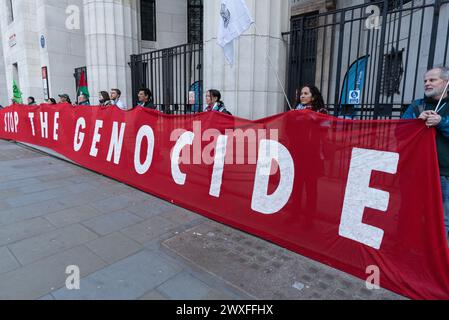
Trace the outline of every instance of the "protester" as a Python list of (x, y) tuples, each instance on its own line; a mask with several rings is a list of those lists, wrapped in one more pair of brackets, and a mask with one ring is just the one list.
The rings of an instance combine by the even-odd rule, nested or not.
[(104, 91), (100, 91), (99, 94), (99, 104), (102, 106), (107, 106), (112, 105), (112, 103), (109, 95), (108, 92)]
[(68, 94), (61, 94), (59, 95), (58, 95), (60, 99), (59, 102), (60, 103), (65, 103), (72, 104), (72, 103)]
[(118, 108), (125, 111), (129, 110), (128, 108), (122, 100), (120, 100), (121, 95), (121, 91), (119, 89), (113, 88), (115, 89), (111, 89), (110, 96), (112, 105), (116, 105)]
[(50, 98), (45, 101), (47, 104), (53, 105), (58, 103), (56, 101), (54, 98)]
[(328, 111), (326, 107), (322, 96), (318, 88), (314, 86), (310, 85), (306, 85), (296, 92), (300, 93), (299, 100), (297, 96), (297, 103), (296, 110), (303, 110), (307, 109), (312, 110), (319, 113), (328, 114)]
[(151, 90), (150, 90), (147, 88), (143, 88), (139, 90), (138, 97), (139, 102), (138, 105), (143, 107), (152, 109), (156, 109), (156, 107), (153, 103), (153, 96)]
[[(449, 81), (449, 69), (445, 67), (437, 67), (427, 71), (424, 77), (424, 98), (413, 101), (402, 117), (404, 119), (421, 119), (430, 128), (436, 128), (436, 142), (438, 157), (442, 193), (443, 197), (444, 217), (446, 236), (449, 243), (449, 101), (447, 89), (447, 85)], [(437, 105), (441, 98), (442, 98), (441, 104)]]
[(206, 94), (206, 103), (207, 105), (205, 109), (205, 112), (214, 111), (224, 113), (230, 115), (232, 114), (226, 109), (226, 108), (224, 104), (221, 100), (221, 92), (215, 89), (210, 89)]
[(36, 105), (35, 98), (31, 96), (29, 98), (28, 96), (28, 100), (27, 98), (28, 104), (29, 106)]
[(81, 106), (90, 106), (90, 103), (88, 98), (85, 94), (81, 93), (78, 97), (78, 105)]

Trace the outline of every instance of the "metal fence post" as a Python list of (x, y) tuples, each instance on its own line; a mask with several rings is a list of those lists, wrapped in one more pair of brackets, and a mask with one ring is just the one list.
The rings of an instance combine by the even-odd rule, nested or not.
[(435, 55), (435, 51), (437, 38), (437, 34), (439, 22), (441, 4), (441, 0), (435, 0), (434, 8), (434, 12), (432, 28), (431, 35), (430, 45), (428, 62), (427, 69), (431, 69), (433, 67)]
[(132, 54), (130, 58), (131, 58), (131, 61), (129, 65), (130, 65), (131, 69), (132, 93), (131, 91), (132, 97), (132, 99), (133, 107), (137, 105), (137, 96), (136, 98), (137, 85), (136, 76), (139, 76), (137, 75), (136, 64), (136, 55)]
[(334, 101), (334, 115), (337, 116), (339, 112), (340, 106), (339, 107), (340, 89), (341, 68), (342, 62), (343, 44), (344, 36), (345, 18), (346, 12), (344, 9), (341, 13), (340, 18), (339, 40), (339, 48), (337, 61), (336, 80), (335, 94)]
[(376, 87), (375, 96), (374, 112), (373, 119), (377, 121), (380, 107), (379, 103), (380, 101), (381, 81), (382, 81), (384, 61), (384, 52), (386, 32), (387, 16), (389, 2), (388, 0), (384, 0), (383, 7), (382, 20), (381, 33), (381, 37), (379, 47), (379, 61), (377, 73)]

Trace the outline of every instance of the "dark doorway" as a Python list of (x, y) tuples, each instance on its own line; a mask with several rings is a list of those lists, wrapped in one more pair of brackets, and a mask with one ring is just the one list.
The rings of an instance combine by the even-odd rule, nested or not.
[(291, 22), (291, 35), (290, 58), (290, 62), (288, 70), (289, 84), (289, 96), (294, 103), (296, 94), (297, 89), (306, 84), (315, 84), (318, 33), (316, 27), (318, 24), (318, 11), (312, 12), (292, 17)]

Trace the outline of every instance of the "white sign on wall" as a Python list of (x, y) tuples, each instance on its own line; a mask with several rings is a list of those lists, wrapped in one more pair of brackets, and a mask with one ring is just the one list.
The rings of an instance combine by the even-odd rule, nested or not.
[(16, 34), (14, 34), (10, 36), (9, 39), (9, 47), (13, 47), (17, 44), (16, 39)]
[(351, 90), (349, 93), (349, 104), (360, 104), (361, 91), (359, 90)]

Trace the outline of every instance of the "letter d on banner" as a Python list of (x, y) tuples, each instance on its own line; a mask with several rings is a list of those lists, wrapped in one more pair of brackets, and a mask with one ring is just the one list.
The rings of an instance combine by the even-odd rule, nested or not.
[[(290, 153), (285, 146), (274, 140), (261, 140), (259, 148), (259, 152), (257, 165), (255, 182), (251, 206), (252, 210), (265, 214), (273, 214), (281, 210), (287, 203), (291, 195), (293, 189), (294, 175), (294, 163)], [(278, 187), (274, 193), (268, 196), (268, 187), (271, 167), (273, 159), (278, 162), (280, 173), (280, 181)]]

